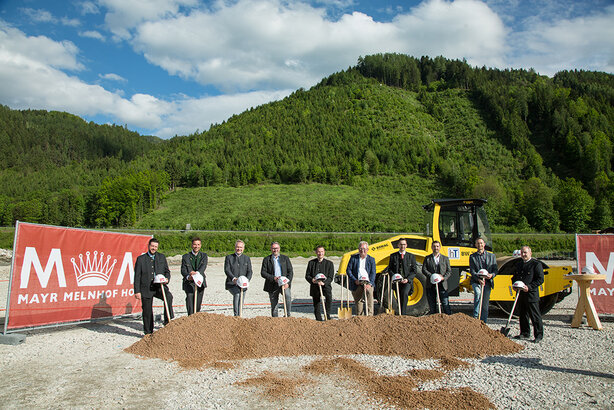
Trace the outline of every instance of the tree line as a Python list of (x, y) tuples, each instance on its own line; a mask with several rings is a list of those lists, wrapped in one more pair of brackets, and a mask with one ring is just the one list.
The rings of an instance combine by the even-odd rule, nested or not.
[(531, 70), (502, 70), (469, 66), (465, 61), (423, 57), (419, 59), (401, 54), (379, 54), (359, 58), (356, 66), (331, 75), (309, 90), (299, 89), (284, 100), (253, 108), (205, 131), (164, 141), (134, 133), (120, 126), (97, 125), (65, 113), (38, 111), (16, 111), (0, 106), (0, 188), (0, 223), (7, 226), (18, 220), (77, 226), (130, 226), (161, 203), (165, 194), (173, 189), (212, 186), (241, 186), (264, 183), (289, 184), (316, 182), (353, 185), (355, 178), (407, 175), (417, 175), (438, 181), (450, 196), (476, 196), (489, 198), (487, 211), (496, 231), (580, 231), (612, 225), (614, 202), (612, 167), (614, 75), (582, 71), (562, 71), (550, 79)]

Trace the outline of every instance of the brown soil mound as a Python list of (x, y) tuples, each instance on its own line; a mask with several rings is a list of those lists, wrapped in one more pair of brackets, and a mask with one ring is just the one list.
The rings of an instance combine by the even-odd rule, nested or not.
[[(186, 368), (199, 368), (204, 365), (219, 361), (281, 356), (365, 354), (395, 356), (417, 359), (433, 358), (450, 360), (451, 355), (462, 358), (480, 357), (515, 353), (523, 348), (479, 321), (461, 313), (451, 315), (433, 315), (421, 317), (382, 315), (371, 317), (357, 316), (347, 320), (334, 320), (319, 322), (304, 318), (281, 318), (259, 317), (248, 319), (201, 312), (194, 315), (181, 317), (153, 334), (146, 336), (125, 350), (139, 356), (175, 361)], [(285, 341), (272, 349), (268, 342), (272, 339)]]
[[(469, 388), (447, 389), (441, 389), (430, 391), (421, 391), (416, 389), (420, 381), (424, 381), (428, 372), (421, 372), (421, 377), (415, 378), (411, 376), (382, 376), (352, 359), (346, 358), (335, 358), (333, 359), (320, 359), (304, 367), (306, 371), (318, 374), (336, 374), (350, 378), (351, 387), (362, 390), (370, 396), (382, 402), (399, 408), (460, 409), (495, 408), (493, 404), (483, 395)], [(441, 372), (432, 371), (431, 377), (437, 378)]]

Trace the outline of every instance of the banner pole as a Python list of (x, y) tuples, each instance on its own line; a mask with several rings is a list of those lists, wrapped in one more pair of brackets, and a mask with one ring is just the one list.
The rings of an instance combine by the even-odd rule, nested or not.
[(15, 244), (17, 244), (17, 237), (19, 229), (19, 221), (16, 221), (15, 228), (13, 247), (11, 261), (11, 267), (9, 277), (7, 300), (5, 314), (5, 321), (4, 325), (3, 334), (6, 335), (7, 333), (7, 329), (9, 317), (9, 309), (10, 305), (12, 284), (14, 267), (15, 259)]

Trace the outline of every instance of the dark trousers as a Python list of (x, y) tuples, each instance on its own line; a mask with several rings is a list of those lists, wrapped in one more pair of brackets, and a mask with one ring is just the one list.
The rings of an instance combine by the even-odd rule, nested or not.
[[(332, 294), (332, 289), (323, 286), (322, 290), (324, 298), (324, 302), (326, 313), (326, 318), (329, 319), (331, 318)], [(323, 321), (321, 297), (318, 289), (318, 293), (313, 296), (312, 295), (314, 310), (315, 317), (317, 321)]]
[[(184, 290), (186, 294), (186, 304), (187, 312), (188, 316), (194, 313), (194, 283), (189, 283), (184, 285)], [(202, 286), (198, 288), (196, 298), (196, 312), (201, 312), (201, 306), (204, 293), (204, 287)]]
[[(409, 281), (405, 284), (398, 282), (400, 296), (401, 312), (402, 315), (407, 315), (407, 310), (408, 300), (409, 294), (413, 287), (413, 283)], [(392, 284), (392, 289), (396, 292), (397, 288), (395, 283)], [(397, 299), (399, 296), (397, 294)]]
[[(149, 334), (153, 333), (154, 326), (153, 313), (153, 298), (164, 300), (160, 286), (156, 284), (156, 290), (154, 296), (145, 297), (141, 294), (143, 325), (145, 334)], [(166, 299), (168, 304), (168, 308), (170, 315), (170, 319), (174, 319), (174, 314), (172, 306), (173, 297), (167, 286), (168, 285), (163, 285), (164, 291), (166, 295)], [(165, 325), (170, 321), (166, 313), (166, 309), (164, 309), (164, 323)]]
[(540, 309), (539, 308), (539, 302), (528, 302), (528, 295), (522, 291), (517, 302), (519, 310), (518, 312), (520, 325), (520, 333), (526, 336), (530, 336), (529, 319), (533, 325), (534, 337), (539, 338), (543, 338), (543, 326)]
[[(430, 314), (440, 313), (437, 304), (437, 292), (435, 286), (427, 286), (426, 289), (426, 294), (427, 300), (429, 304)], [(451, 315), (451, 308), (450, 308), (448, 292), (442, 287), (444, 286), (439, 286), (439, 297), (442, 308), (442, 312), (448, 315)]]
[(292, 303), (291, 292), (291, 288), (289, 287), (282, 292), (281, 286), (274, 291), (269, 293), (270, 302), (271, 306), (271, 311), (272, 317), (278, 317), (278, 310), (279, 298), (280, 294), (285, 294), (285, 304), (288, 318), (291, 314), (291, 307)]

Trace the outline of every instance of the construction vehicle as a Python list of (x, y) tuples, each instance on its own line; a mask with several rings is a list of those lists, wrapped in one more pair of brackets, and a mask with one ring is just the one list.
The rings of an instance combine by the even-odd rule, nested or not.
[[(430, 254), (433, 241), (439, 241), (441, 245), (441, 253), (449, 257), (453, 273), (448, 280), (448, 292), (450, 296), (458, 296), (461, 290), (471, 291), (469, 268), (469, 256), (476, 251), (475, 242), (478, 237), (485, 241), (487, 251), (492, 251), (492, 238), (484, 206), (487, 201), (483, 199), (435, 199), (423, 207), (426, 212), (425, 235), (404, 234), (395, 236), (384, 241), (369, 245), (369, 253), (376, 261), (376, 271), (378, 278), (387, 269), (390, 255), (398, 250), (398, 241), (403, 238), (407, 241), (407, 251), (414, 255), (418, 264), (418, 271), (413, 283), (413, 293), (409, 296), (407, 313), (416, 316), (427, 314), (429, 309), (425, 291), (426, 278), (421, 272), (421, 266), (426, 256)], [(572, 281), (563, 276), (572, 273), (572, 266), (549, 267), (542, 261), (545, 278), (544, 284), (540, 288), (540, 307), (542, 313), (546, 313), (556, 303), (571, 293)], [(498, 259), (499, 272), (494, 281), (494, 287), (491, 292), (490, 301), (508, 313), (513, 303), (515, 294), (512, 288), (511, 277), (518, 257), (506, 257)], [(339, 266), (338, 275), (345, 275), (350, 256), (358, 252), (355, 250), (343, 255)], [(375, 299), (379, 295), (376, 288)]]

